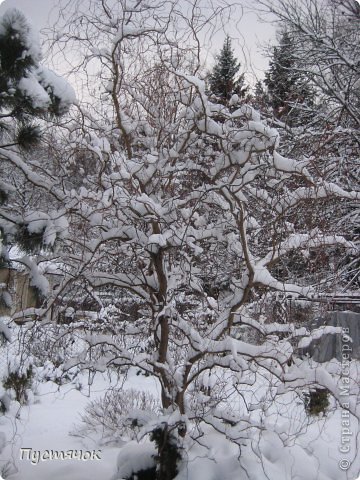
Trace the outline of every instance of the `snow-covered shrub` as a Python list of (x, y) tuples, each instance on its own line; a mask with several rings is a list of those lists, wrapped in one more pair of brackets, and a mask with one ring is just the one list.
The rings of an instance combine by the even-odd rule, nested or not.
[(75, 369), (71, 369), (65, 372), (62, 366), (68, 352), (78, 353), (82, 347), (82, 341), (79, 334), (73, 334), (73, 328), (66, 325), (47, 325), (45, 326), (34, 324), (28, 327), (23, 327), (19, 334), (19, 340), (24, 350), (24, 354), (31, 357), (34, 365), (37, 367), (37, 376), (39, 380), (52, 381), (60, 385), (72, 381), (76, 373)]
[(329, 406), (329, 390), (322, 388), (315, 388), (309, 390), (309, 392), (304, 393), (304, 398), (305, 408), (309, 415), (315, 416), (317, 415), (324, 414), (326, 410)]
[(56, 366), (50, 361), (46, 361), (43, 366), (37, 368), (37, 378), (40, 382), (43, 381), (47, 382), (50, 381), (55, 383), (58, 385), (62, 385), (73, 381), (78, 373), (78, 369), (75, 368), (65, 372), (60, 366)]
[[(153, 479), (170, 480), (176, 477), (178, 470), (178, 465), (181, 460), (180, 447), (177, 438), (173, 432), (168, 429), (168, 425), (166, 424), (153, 429), (150, 436), (151, 441), (155, 443), (158, 452), (155, 457), (156, 467), (156, 475)], [(135, 477), (130, 477), (130, 480), (135, 480)]]
[(118, 456), (117, 463), (117, 470), (111, 479), (112, 480), (135, 479), (135, 474), (138, 480), (155, 480), (156, 469), (155, 458), (156, 452), (153, 444), (149, 442), (140, 444), (134, 444), (133, 442), (129, 442), (124, 448), (122, 448)]
[(134, 446), (130, 444), (125, 447), (120, 453), (117, 461), (118, 465), (117, 471), (111, 480), (171, 480), (176, 477), (179, 472), (179, 465), (182, 458), (180, 445), (174, 430), (170, 428), (167, 423), (161, 423), (156, 426), (150, 434), (150, 441), (155, 444), (155, 449), (152, 444), (146, 443)]
[(134, 389), (125, 390), (115, 389), (111, 389), (102, 397), (89, 403), (85, 409), (85, 413), (81, 417), (81, 424), (72, 431), (73, 435), (84, 437), (89, 437), (100, 434), (101, 438), (98, 439), (101, 444), (117, 443), (123, 439), (124, 437), (134, 439), (141, 426), (133, 418), (132, 412), (137, 411), (148, 412), (149, 419), (154, 415), (158, 414), (160, 410), (160, 405), (157, 399), (148, 392), (139, 391)]
[(26, 404), (28, 400), (29, 396), (29, 391), (31, 389), (33, 382), (34, 373), (32, 364), (27, 364), (23, 366), (14, 363), (9, 364), (9, 370), (7, 376), (3, 380), (3, 385), (5, 389), (10, 391), (14, 393), (15, 400), (22, 404)]

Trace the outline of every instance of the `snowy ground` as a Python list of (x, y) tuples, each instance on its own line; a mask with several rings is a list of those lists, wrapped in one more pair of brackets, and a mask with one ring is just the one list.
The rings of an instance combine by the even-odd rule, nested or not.
[[(87, 376), (84, 374), (74, 382), (59, 386), (53, 382), (37, 383), (35, 395), (30, 405), (21, 407), (14, 401), (9, 412), (0, 417), (0, 434), (5, 433), (7, 444), (0, 454), (0, 470), (5, 478), (12, 480), (89, 480), (93, 479), (110, 480), (118, 469), (119, 475), (112, 480), (119, 480), (129, 464), (144, 462), (147, 451), (152, 453), (152, 446), (145, 442), (140, 447), (134, 442), (113, 446), (99, 444), (100, 434), (85, 438), (69, 435), (76, 425), (80, 425), (80, 417), (89, 401), (101, 397), (115, 380), (110, 381), (108, 376), (98, 373), (95, 377), (90, 390), (87, 384)], [(263, 429), (259, 428), (251, 440), (239, 449), (209, 427), (205, 427), (203, 437), (197, 442), (191, 441), (186, 444), (187, 463), (176, 480), (242, 480), (248, 478), (255, 480), (355, 480), (360, 470), (359, 455), (349, 470), (339, 468), (339, 461), (354, 461), (357, 449), (356, 436), (360, 434), (356, 419), (351, 419), (350, 452), (342, 455), (339, 451), (341, 444), (341, 410), (332, 411), (325, 417), (314, 421), (304, 415), (303, 406), (299, 399), (284, 396), (282, 405), (271, 407), (263, 421)], [(77, 459), (45, 460), (33, 465), (27, 455), (30, 448), (35, 452), (56, 451), (93, 451), (97, 453), (95, 458), (85, 461)], [(158, 384), (150, 378), (137, 375), (134, 368), (123, 383), (120, 378), (122, 388), (146, 391), (159, 398)], [(249, 404), (264, 397), (265, 388), (261, 385), (254, 389), (254, 385), (246, 392)], [(241, 457), (242, 468), (239, 463), (239, 453)], [(294, 435), (289, 437), (290, 429)]]
[[(75, 424), (79, 424), (79, 417), (89, 400), (86, 387), (81, 392), (72, 385), (68, 384), (58, 388), (52, 381), (38, 386), (38, 392), (32, 405), (21, 408), (19, 420), (14, 420), (14, 406), (10, 413), (0, 418), (0, 429), (5, 432), (8, 443), (1, 455), (1, 466), (9, 462), (14, 464), (18, 471), (7, 476), (10, 480), (68, 480), (110, 479), (116, 470), (117, 458), (122, 447), (101, 447), (92, 439), (83, 439), (69, 435)], [(338, 411), (327, 422), (311, 425), (301, 443), (308, 444), (305, 452), (291, 445), (284, 450), (274, 437), (263, 435), (261, 439), (263, 450), (263, 461), (269, 479), (286, 480), (330, 480), (356, 479), (339, 470), (338, 466), (339, 456), (338, 447), (340, 440), (339, 435), (340, 415)], [(179, 477), (183, 480), (207, 480), (244, 478), (237, 460), (238, 450), (217, 434), (209, 432), (204, 442), (210, 450), (194, 443), (189, 457), (191, 468), (184, 470)], [(53, 450), (60, 451), (77, 450), (100, 451), (101, 460), (96, 459), (85, 461), (75, 459), (42, 461), (34, 466), (26, 457), (21, 461), (20, 448), (31, 448), (37, 451)], [(156, 394), (156, 386), (150, 379), (136, 376), (134, 371), (126, 384), (126, 388), (146, 389)], [(108, 377), (98, 374), (91, 390), (91, 400), (103, 394), (109, 384)], [(252, 478), (262, 480), (261, 464), (249, 458), (247, 465), (249, 469), (259, 473)], [(120, 461), (125, 464), (129, 452), (133, 453), (137, 446), (133, 443), (124, 447)], [(326, 460), (319, 471), (311, 455), (314, 451)], [(83, 377), (84, 384), (87, 379)]]
[[(97, 450), (97, 446), (90, 441), (86, 444), (79, 438), (68, 435), (74, 424), (78, 422), (80, 414), (90, 398), (82, 394), (72, 386), (63, 386), (58, 392), (55, 384), (49, 382), (40, 386), (39, 393), (35, 398), (35, 403), (28, 407), (21, 407), (20, 420), (13, 420), (11, 413), (0, 419), (1, 425), (6, 432), (6, 436), (10, 443), (0, 456), (3, 461), (9, 460), (16, 465), (18, 472), (8, 477), (14, 480), (43, 480), (47, 479), (58, 480), (66, 479), (77, 480), (82, 480), (94, 478), (110, 478), (114, 471), (118, 449), (110, 448), (101, 451), (101, 460), (94, 460), (84, 461), (73, 459), (62, 460), (42, 461), (35, 465), (25, 457), (22, 461), (20, 448), (30, 448), (42, 452), (46, 450), (67, 451), (72, 449), (77, 450)], [(91, 398), (103, 393), (105, 386), (99, 377)]]
[[(79, 424), (80, 417), (89, 401), (103, 395), (110, 383), (107, 376), (98, 374), (92, 387), (90, 397), (87, 385), (87, 377), (83, 375), (82, 382), (84, 387), (81, 393), (73, 384), (64, 385), (59, 388), (52, 381), (38, 385), (33, 405), (21, 407), (18, 411), (18, 406), (14, 403), (10, 412), (0, 417), (0, 430), (6, 434), (7, 445), (0, 455), (0, 467), (12, 464), (16, 466), (17, 472), (11, 467), (12, 474), (7, 477), (12, 480), (60, 480), (67, 479), (71, 480), (108, 479), (114, 474), (117, 457), (119, 453), (119, 447), (102, 447), (90, 438), (85, 440), (68, 434), (73, 430), (74, 426)], [(95, 459), (85, 461), (76, 459), (54, 460), (39, 461), (36, 465), (27, 459), (27, 452), (22, 453), (20, 448), (30, 448), (34, 451), (43, 452), (47, 450), (62, 451), (76, 450), (100, 452), (101, 460)], [(139, 377), (134, 374), (125, 387), (156, 391), (156, 387), (150, 379)], [(20, 418), (15, 420), (16, 413)]]

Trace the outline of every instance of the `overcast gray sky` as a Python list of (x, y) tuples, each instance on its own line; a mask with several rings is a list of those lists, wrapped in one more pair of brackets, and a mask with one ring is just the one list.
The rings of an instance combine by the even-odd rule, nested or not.
[[(263, 56), (261, 46), (274, 42), (275, 29), (273, 25), (260, 22), (255, 13), (245, 13), (241, 17), (241, 9), (239, 9), (238, 18), (234, 18), (234, 25), (237, 24), (237, 29), (229, 24), (227, 33), (234, 37), (233, 44), (236, 55), (242, 63), (247, 76), (248, 80), (254, 82), (254, 77), (262, 77), (263, 70), (267, 68), (268, 62)], [(39, 30), (48, 25), (49, 15), (52, 8), (59, 3), (57, 0), (0, 0), (0, 15), (4, 13), (7, 8), (15, 7), (21, 10), (36, 29)], [(214, 56), (221, 48), (224, 38), (224, 32), (219, 32), (213, 40), (213, 46), (207, 57), (207, 65), (211, 66)]]

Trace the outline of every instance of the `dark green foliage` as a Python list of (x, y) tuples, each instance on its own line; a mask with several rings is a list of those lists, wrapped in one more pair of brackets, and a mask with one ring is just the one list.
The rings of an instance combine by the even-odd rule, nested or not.
[(265, 97), (265, 92), (263, 82), (260, 80), (258, 80), (255, 85), (254, 94), (255, 100), (260, 101)]
[(309, 79), (305, 78), (303, 73), (297, 68), (296, 47), (295, 43), (290, 34), (285, 31), (281, 36), (279, 45), (273, 48), (269, 69), (265, 74), (265, 78), (264, 82), (267, 88), (270, 103), (277, 118), (286, 118), (288, 122), (295, 123), (297, 116), (306, 117), (309, 106), (313, 105), (314, 97), (314, 93), (309, 85)]
[(304, 394), (305, 400), (305, 408), (308, 413), (313, 416), (317, 416), (321, 413), (325, 413), (326, 410), (329, 405), (329, 393), (327, 389), (321, 388), (315, 388)]
[[(40, 109), (34, 106), (29, 98), (23, 93), (19, 87), (19, 82), (24, 78), (28, 78), (31, 74), (31, 70), (37, 67), (39, 59), (33, 56), (30, 50), (29, 39), (30, 30), (25, 18), (20, 12), (14, 10), (6, 13), (0, 21), (0, 109), (3, 120), (0, 125), (0, 131), (5, 132), (11, 132), (11, 130), (6, 122), (10, 119), (20, 123), (19, 131), (20, 135), (22, 128), (26, 127), (28, 115), (38, 115), (42, 113)], [(16, 136), (11, 141), (6, 143), (16, 143)]]
[[(5, 253), (0, 251), (0, 269), (9, 268), (10, 264), (10, 262), (8, 258), (3, 254)], [(1, 237), (3, 244), (4, 242), (4, 237), (2, 229), (0, 227), (0, 239)]]
[[(2, 27), (0, 35), (0, 49), (1, 55), (0, 59), (1, 75), (1, 87), (6, 86), (6, 79), (20, 80), (28, 70), (36, 65), (36, 60), (33, 56), (28, 54), (29, 48), (27, 43), (28, 35), (30, 30), (25, 18), (20, 12), (16, 11), (2, 19)], [(2, 88), (2, 91), (7, 90)]]
[(1, 189), (1, 184), (0, 186), (0, 205), (5, 204), (8, 199), (8, 194), (7, 190), (6, 190), (2, 188)]
[[(4, 181), (0, 182), (0, 205), (11, 204), (11, 198), (9, 194), (14, 193), (22, 199), (21, 193), (17, 191), (17, 186), (12, 186), (7, 181), (6, 176), (9, 172), (9, 164), (5, 162), (10, 159), (14, 152), (18, 154), (30, 150), (39, 143), (41, 136), (40, 126), (35, 122), (46, 120), (51, 116), (64, 114), (68, 109), (73, 97), (73, 93), (70, 86), (53, 72), (43, 67), (40, 62), (41, 58), (40, 48), (36, 38), (22, 13), (15, 9), (9, 9), (0, 19), (0, 146), (2, 150), (1, 158), (5, 161), (1, 172)], [(20, 220), (21, 215), (9, 220), (5, 215), (0, 234), (3, 245), (9, 245), (16, 242), (25, 253), (34, 254), (45, 247), (49, 248), (43, 238), (44, 231), (30, 232), (27, 225)]]
[(127, 476), (125, 480), (157, 480), (156, 470), (156, 466), (143, 470), (139, 470), (138, 472), (132, 473), (128, 478)]
[(40, 308), (42, 306), (45, 299), (43, 292), (37, 287), (30, 285), (29, 290), (33, 296), (33, 297), (35, 301), (35, 306), (36, 308)]
[(47, 93), (48, 93), (51, 100), (51, 103), (48, 108), (48, 112), (52, 115), (58, 117), (65, 113), (64, 107), (61, 102), (60, 98), (55, 95), (54, 92), (53, 88), (49, 85), (47, 88)]
[(244, 74), (238, 75), (238, 72), (240, 68), (240, 64), (235, 57), (231, 44), (231, 40), (229, 36), (227, 36), (220, 53), (216, 58), (216, 63), (209, 77), (210, 92), (217, 97), (224, 101), (229, 100), (233, 94), (237, 94), (241, 98), (245, 96), (247, 89), (244, 85)]
[(4, 389), (13, 389), (15, 392), (15, 397), (17, 401), (21, 404), (26, 403), (27, 399), (26, 390), (31, 388), (33, 378), (34, 374), (32, 366), (30, 365), (24, 374), (20, 374), (18, 371), (10, 372), (7, 377), (3, 382)]
[[(0, 141), (3, 147), (17, 145), (23, 149), (28, 149), (38, 143), (40, 136), (40, 130), (33, 122), (34, 118), (43, 118), (49, 115), (60, 115), (65, 112), (66, 108), (55, 94), (53, 86), (47, 82), (43, 77), (38, 75), (40, 64), (40, 54), (34, 42), (30, 28), (22, 13), (14, 9), (7, 12), (0, 20), (0, 113), (1, 117), (0, 126)], [(44, 89), (49, 97), (49, 102), (36, 102), (20, 82), (24, 81), (34, 83), (34, 89), (38, 81), (38, 87)]]
[(157, 465), (157, 473), (156, 480), (172, 480), (178, 473), (177, 465), (181, 458), (176, 438), (173, 433), (169, 430), (167, 424), (162, 428), (158, 428), (153, 431), (150, 438), (156, 445), (159, 454), (155, 458)]
[(3, 414), (4, 414), (9, 411), (11, 400), (8, 394), (4, 393), (0, 398), (0, 413)]
[(253, 103), (255, 107), (256, 108), (262, 111), (263, 111), (265, 107), (269, 104), (268, 94), (267, 94), (265, 86), (261, 80), (258, 80), (255, 85), (253, 99)]
[(29, 150), (38, 144), (40, 140), (40, 128), (36, 125), (29, 124), (27, 125), (22, 125), (18, 130), (16, 136), (19, 147), (23, 150)]
[(33, 254), (44, 248), (43, 237), (45, 228), (40, 232), (29, 232), (27, 225), (23, 224), (19, 226), (15, 239), (16, 244), (26, 253)]
[(155, 465), (147, 469), (132, 473), (126, 480), (171, 480), (175, 478), (178, 473), (178, 469), (177, 467), (178, 463), (181, 459), (179, 448), (175, 435), (168, 429), (168, 425), (164, 425), (163, 427), (158, 427), (151, 433), (150, 438), (156, 445), (158, 453), (154, 458)]

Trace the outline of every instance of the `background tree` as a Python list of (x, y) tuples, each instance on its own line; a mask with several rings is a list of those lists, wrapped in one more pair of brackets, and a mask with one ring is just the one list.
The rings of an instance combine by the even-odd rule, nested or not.
[(244, 73), (238, 75), (241, 66), (240, 62), (236, 59), (229, 35), (227, 35), (222, 48), (216, 58), (216, 62), (208, 78), (209, 84), (209, 89), (212, 94), (224, 101), (228, 101), (233, 94), (237, 94), (240, 98), (244, 98), (248, 89), (245, 85)]
[[(296, 124), (297, 129), (286, 128), (286, 139), (285, 150), (288, 154), (297, 156), (299, 152), (312, 160), (314, 168), (319, 169), (324, 177), (331, 181), (340, 180), (351, 188), (358, 189), (359, 166), (359, 121), (360, 117), (359, 98), (360, 73), (359, 66), (360, 52), (359, 47), (360, 41), (358, 25), (359, 19), (359, 4), (354, 0), (330, 2), (332, 1), (305, 0), (290, 3), (281, 0), (270, 2), (258, 0), (260, 4), (278, 18), (282, 26), (291, 36), (295, 75), (300, 75), (313, 85), (316, 93), (316, 100), (313, 106), (309, 105), (310, 115)], [(333, 231), (343, 230), (355, 243), (359, 241), (358, 206), (357, 202), (342, 202), (335, 205), (330, 203), (320, 212), (315, 213), (310, 222), (328, 221)], [(344, 256), (340, 267), (329, 276), (329, 289), (333, 288), (335, 277), (339, 292), (346, 287), (358, 288), (358, 274), (359, 264), (354, 256)], [(326, 284), (326, 273), (323, 267), (323, 280)], [(327, 258), (327, 265), (334, 263)]]
[(288, 32), (284, 31), (281, 35), (280, 39), (279, 46), (273, 48), (268, 71), (265, 74), (265, 78), (264, 82), (267, 88), (270, 103), (273, 109), (275, 117), (284, 120), (290, 124), (304, 124), (309, 120), (308, 116), (312, 109), (314, 98), (314, 91), (310, 88), (309, 80), (301, 69), (299, 69), (296, 60), (296, 46), (294, 40)]

